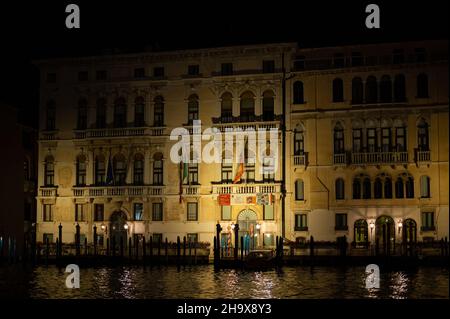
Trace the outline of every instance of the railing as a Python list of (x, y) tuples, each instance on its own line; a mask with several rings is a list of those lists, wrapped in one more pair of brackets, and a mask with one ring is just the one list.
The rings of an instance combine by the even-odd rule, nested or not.
[(352, 153), (352, 164), (391, 164), (408, 163), (408, 152), (373, 152), (371, 153)]
[(115, 137), (140, 136), (148, 135), (151, 136), (163, 136), (165, 133), (165, 127), (132, 127), (128, 128), (118, 128), (96, 129), (92, 129), (80, 131), (76, 130), (74, 132), (74, 139), (100, 138)]
[(57, 131), (42, 131), (40, 135), (41, 135), (40, 140), (53, 140), (57, 139)]
[(182, 185), (183, 195), (195, 195), (199, 194), (199, 191), (200, 185)]
[(57, 187), (41, 187), (40, 190), (40, 196), (43, 197), (56, 197), (57, 195)]
[(333, 164), (336, 165), (346, 165), (346, 154), (344, 153), (340, 154), (334, 154), (333, 159)]
[(214, 122), (213, 127), (217, 127), (221, 132), (225, 132), (227, 129), (233, 131), (238, 128), (242, 130), (252, 129), (256, 131), (261, 130), (279, 129), (280, 123), (279, 121), (258, 122), (254, 121), (256, 122), (245, 122), (223, 123), (215, 123)]
[(268, 193), (280, 193), (280, 184), (273, 184), (260, 184), (262, 185), (254, 184), (239, 184), (235, 185), (225, 184), (213, 185), (213, 194), (245, 194)]
[(97, 186), (77, 187), (73, 187), (73, 197), (93, 197), (116, 196), (161, 196), (164, 192), (164, 186), (156, 186), (152, 185), (140, 186), (135, 186), (130, 185), (126, 186)]
[(431, 158), (430, 153), (430, 151), (416, 151), (416, 160), (418, 163), (423, 162), (430, 162)]
[(306, 166), (306, 161), (307, 153), (305, 153), (301, 155), (294, 155), (294, 166)]

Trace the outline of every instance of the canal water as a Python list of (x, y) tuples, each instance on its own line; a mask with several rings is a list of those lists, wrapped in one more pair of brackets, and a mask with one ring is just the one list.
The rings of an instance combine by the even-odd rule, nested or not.
[(41, 266), (33, 268), (15, 265), (0, 267), (0, 298), (149, 298), (267, 298), (298, 299), (321, 298), (449, 298), (449, 270), (445, 268), (424, 267), (406, 271), (380, 271), (380, 289), (366, 289), (366, 280), (365, 267), (332, 268), (328, 267), (284, 267), (280, 270), (258, 271), (246, 271), (230, 269), (215, 271), (213, 266), (209, 265), (177, 268), (176, 266), (146, 268), (140, 267), (90, 268), (80, 269), (80, 289), (69, 289), (65, 287), (66, 276), (65, 269), (54, 266)]

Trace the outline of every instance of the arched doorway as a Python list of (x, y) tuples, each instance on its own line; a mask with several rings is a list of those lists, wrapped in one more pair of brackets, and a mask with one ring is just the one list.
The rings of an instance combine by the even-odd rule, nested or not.
[(116, 247), (119, 247), (121, 239), (122, 238), (124, 248), (127, 244), (128, 239), (127, 236), (128, 232), (125, 228), (126, 223), (127, 219), (127, 215), (122, 211), (118, 210), (120, 211), (116, 211), (111, 215), (110, 220), (110, 235), (111, 245), (112, 245), (114, 240)]
[(377, 218), (376, 223), (376, 233), (375, 240), (376, 250), (377, 254), (380, 253), (388, 255), (392, 254), (395, 250), (395, 225), (394, 221), (391, 217), (383, 215)]
[(358, 248), (367, 248), (368, 246), (368, 225), (366, 220), (364, 219), (360, 219), (354, 222), (354, 237), (355, 247)]
[(402, 244), (403, 242), (404, 252), (407, 254), (411, 254), (412, 256), (413, 251), (412, 251), (417, 238), (417, 225), (416, 223), (413, 219), (409, 218), (403, 222), (402, 237)]
[(250, 250), (256, 248), (257, 244), (257, 237), (255, 236), (257, 233), (256, 225), (257, 223), (257, 215), (254, 211), (249, 209), (245, 209), (239, 213), (237, 222), (239, 225), (239, 244), (242, 236), (244, 239), (244, 251), (248, 252)]

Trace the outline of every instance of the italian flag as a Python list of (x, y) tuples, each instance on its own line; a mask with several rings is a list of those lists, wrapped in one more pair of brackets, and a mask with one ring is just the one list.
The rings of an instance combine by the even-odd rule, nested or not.
[(244, 150), (242, 150), (239, 161), (236, 174), (233, 180), (233, 184), (235, 184), (239, 182), (244, 173)]

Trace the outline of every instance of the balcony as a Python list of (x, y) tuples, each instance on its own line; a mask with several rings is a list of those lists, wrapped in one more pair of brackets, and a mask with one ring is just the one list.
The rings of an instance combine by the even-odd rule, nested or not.
[(340, 153), (342, 154), (334, 154), (333, 157), (333, 164), (337, 166), (343, 166), (347, 165), (347, 157), (345, 153)]
[(280, 183), (266, 183), (264, 184), (217, 184), (212, 187), (213, 194), (253, 194), (262, 193), (266, 194), (273, 193), (280, 193)]
[(259, 130), (268, 130), (277, 128), (279, 129), (283, 116), (281, 115), (276, 115), (270, 118), (265, 118), (261, 115), (257, 116), (252, 116), (250, 119), (248, 116), (230, 117), (222, 117), (212, 118), (213, 127), (217, 127), (221, 132), (225, 132), (227, 129), (234, 130), (238, 128), (243, 130), (252, 129), (256, 131)]
[(39, 192), (40, 197), (45, 197), (52, 198), (57, 196), (57, 187), (55, 186), (41, 186)]
[(47, 141), (56, 140), (57, 138), (57, 132), (56, 130), (54, 131), (41, 131), (40, 136), (40, 140)]
[(408, 163), (408, 152), (374, 152), (372, 153), (352, 153), (352, 164), (357, 165), (368, 165), (389, 164), (404, 164)]
[(294, 231), (308, 231), (308, 227), (306, 226), (295, 226), (294, 229)]
[(428, 163), (431, 161), (431, 155), (429, 150), (427, 151), (420, 151), (417, 149), (415, 149), (415, 161), (417, 164), (421, 164)]
[(129, 196), (160, 196), (164, 194), (164, 190), (165, 186), (159, 185), (133, 186), (129, 185), (127, 186), (97, 186), (75, 187), (72, 188), (74, 197), (100, 197)]
[(421, 230), (422, 232), (435, 231), (435, 226), (421, 226)]
[(308, 153), (306, 152), (301, 155), (294, 155), (294, 166), (307, 166), (307, 157)]
[(111, 128), (99, 129), (77, 130), (74, 131), (74, 139), (84, 139), (107, 138), (125, 137), (146, 136), (161, 136), (165, 135), (165, 127), (130, 127), (128, 128)]
[(199, 195), (200, 193), (199, 188), (200, 190), (200, 185), (183, 185), (182, 188), (182, 194), (185, 195)]

